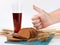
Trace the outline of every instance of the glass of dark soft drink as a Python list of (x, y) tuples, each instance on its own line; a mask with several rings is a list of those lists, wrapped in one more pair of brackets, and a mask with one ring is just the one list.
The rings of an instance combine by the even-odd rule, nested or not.
[(14, 33), (18, 33), (21, 28), (22, 17), (22, 13), (12, 13), (13, 15), (13, 19), (14, 29)]

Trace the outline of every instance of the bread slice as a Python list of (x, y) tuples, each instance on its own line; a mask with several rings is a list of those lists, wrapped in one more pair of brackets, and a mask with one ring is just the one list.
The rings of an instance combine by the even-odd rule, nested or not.
[(18, 37), (21, 38), (27, 39), (32, 38), (34, 38), (37, 34), (36, 30), (33, 28), (22, 28), (18, 33)]
[(32, 30), (34, 37), (33, 38), (37, 37), (38, 32), (36, 31), (38, 30), (33, 29)]
[(33, 38), (34, 37), (33, 28), (29, 28), (30, 34), (30, 38)]
[(23, 28), (18, 32), (18, 36), (19, 38), (28, 39), (30, 38), (30, 32), (27, 28)]
[(13, 38), (12, 34), (11, 36), (10, 34), (8, 37), (7, 35), (7, 40), (15, 42), (22, 41), (24, 39)]
[(37, 35), (37, 30), (33, 29), (35, 28), (30, 28), (30, 30), (29, 30), (31, 34), (31, 38), (35, 38)]

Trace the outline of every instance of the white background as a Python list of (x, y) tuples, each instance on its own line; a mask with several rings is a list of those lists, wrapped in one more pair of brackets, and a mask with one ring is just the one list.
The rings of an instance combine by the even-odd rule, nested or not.
[[(38, 13), (34, 11), (32, 7), (33, 5), (33, 4), (43, 9), (47, 12), (50, 13), (50, 12), (55, 10), (59, 8), (60, 8), (60, 4), (59, 6), (60, 2), (60, 0), (0, 0), (0, 31), (3, 29), (14, 29), (13, 25), (12, 14), (14, 12), (22, 12), (23, 13), (22, 26), (23, 27), (32, 27), (31, 18), (31, 17), (36, 14)], [(56, 38), (52, 40), (50, 44), (51, 45), (58, 45), (56, 44), (60, 45), (59, 39), (60, 41), (59, 37), (57, 40)], [(3, 39), (2, 38), (2, 40), (3, 40)], [(54, 43), (54, 41), (55, 41), (55, 42)]]
[(31, 17), (36, 14), (38, 13), (34, 11), (32, 5), (33, 7), (33, 4), (43, 9), (47, 12), (50, 12), (55, 10), (59, 8), (60, 8), (60, 4), (59, 6), (60, 2), (60, 0), (0, 0), (0, 29), (5, 29), (3, 28), (9, 29), (13, 29), (13, 25), (12, 14), (14, 12), (21, 12), (22, 10), (23, 16), (22, 23), (22, 27), (32, 27), (31, 18)]

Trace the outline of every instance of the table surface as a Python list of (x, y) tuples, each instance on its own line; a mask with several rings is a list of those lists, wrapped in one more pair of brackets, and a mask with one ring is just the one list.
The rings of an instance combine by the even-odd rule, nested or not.
[[(56, 44), (60, 45), (60, 36), (56, 36), (50, 41), (49, 45), (58, 45)], [(15, 44), (9, 44), (5, 43), (7, 40), (8, 39), (4, 36), (0, 36), (0, 45), (17, 45)], [(19, 45), (23, 45), (21, 44), (16, 44)]]

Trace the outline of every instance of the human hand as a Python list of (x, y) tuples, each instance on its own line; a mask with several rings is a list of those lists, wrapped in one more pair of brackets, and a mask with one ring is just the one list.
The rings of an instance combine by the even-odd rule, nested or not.
[(46, 27), (52, 23), (51, 19), (48, 13), (34, 5), (33, 4), (33, 9), (39, 13), (35, 15), (32, 17), (32, 22), (34, 27), (38, 29)]

